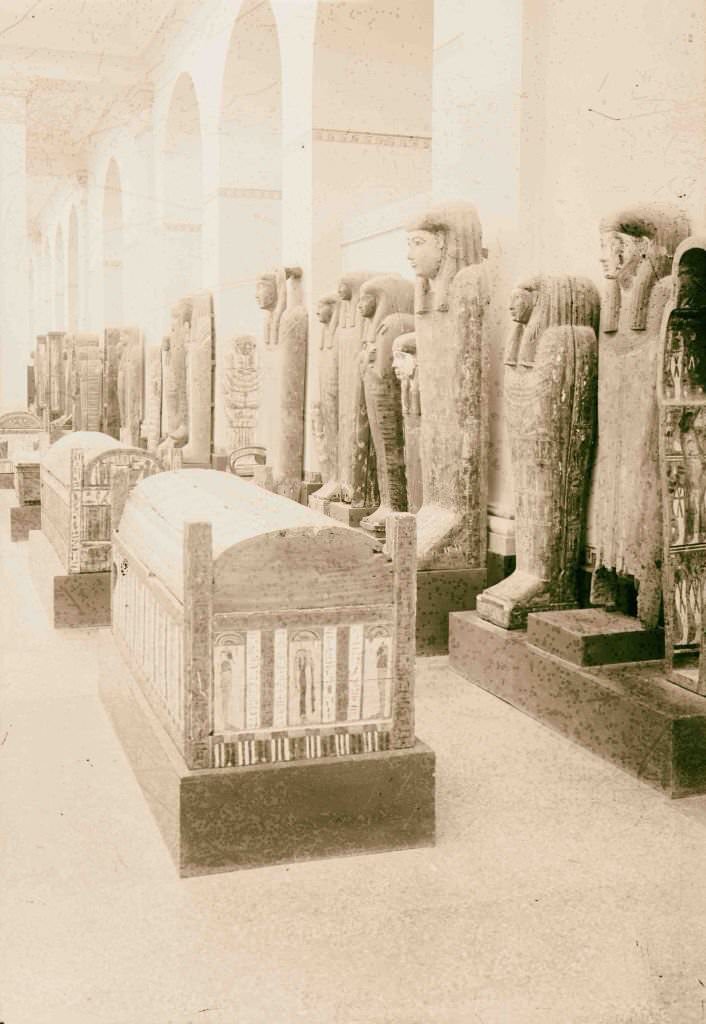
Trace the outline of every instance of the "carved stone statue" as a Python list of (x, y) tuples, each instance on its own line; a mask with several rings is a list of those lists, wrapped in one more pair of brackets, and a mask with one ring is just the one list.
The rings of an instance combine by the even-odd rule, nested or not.
[(483, 324), (489, 294), (482, 265), (481, 227), (476, 211), (469, 203), (438, 205), (409, 225), (409, 261), (416, 273), (415, 322), (420, 395), (424, 414), (421, 421), (421, 446), (423, 485), (423, 503), (417, 514), (418, 569), (486, 568), (487, 474), (488, 446), (487, 353)]
[(215, 363), (215, 348), (213, 303), (212, 294), (206, 291), (193, 295), (192, 301), (191, 331), (186, 343), (186, 371), (188, 439), (183, 452), (184, 465), (195, 465), (210, 466), (213, 436), (213, 371)]
[(395, 339), (393, 346), (393, 369), (400, 383), (400, 392), (404, 431), (405, 472), (407, 484), (407, 506), (409, 512), (416, 513), (421, 506), (423, 501), (421, 458), (420, 449), (421, 407), (419, 389), (418, 367), (416, 355), (416, 335), (412, 332), (401, 334)]
[(228, 444), (229, 452), (255, 444), (259, 389), (259, 377), (257, 361), (257, 339), (251, 335), (241, 335), (233, 338), (227, 344), (224, 362), (223, 390), (226, 419), (229, 427)]
[(35, 366), (36, 368), (36, 394), (37, 414), (40, 420), (44, 420), (44, 411), (49, 409), (49, 361), (47, 335), (39, 335), (37, 341)]
[(323, 501), (338, 497), (340, 490), (337, 471), (338, 459), (338, 439), (339, 371), (336, 333), (338, 322), (339, 295), (331, 293), (320, 299), (317, 308), (317, 317), (322, 325), (319, 356), (319, 398), (313, 409), (313, 433), (317, 444), (320, 472), (324, 484), (310, 496)]
[(141, 331), (133, 326), (120, 329), (120, 341), (118, 351), (119, 364), (118, 371), (118, 395), (120, 414), (120, 440), (129, 445), (135, 447), (139, 445), (140, 431), (143, 414), (144, 400), (144, 339)]
[(145, 350), (145, 406), (141, 434), (148, 450), (154, 453), (160, 440), (161, 430), (162, 384), (162, 346), (152, 345)]
[(619, 211), (601, 223), (602, 266), (607, 283), (602, 309), (599, 351), (598, 441), (590, 499), (588, 541), (596, 557), (590, 602), (610, 609), (616, 607), (618, 577), (633, 577), (637, 590), (637, 613), (646, 628), (657, 625), (661, 595), (662, 531), (658, 447), (658, 418), (656, 388), (660, 326), (665, 303), (669, 294), (669, 281), (660, 281), (670, 270), (675, 249), (688, 233), (688, 221), (678, 208), (657, 204), (647, 204)]
[(584, 520), (588, 474), (595, 435), (598, 356), (597, 336), (600, 308), (599, 294), (589, 279), (566, 276), (540, 276), (521, 282), (511, 295), (510, 310), (514, 321), (505, 356), (505, 415), (510, 442), (515, 496), (516, 571), (477, 597), (476, 608), (481, 617), (507, 629), (524, 627), (528, 613), (577, 607), (576, 575)]
[(106, 328), (103, 339), (103, 419), (101, 431), (119, 439), (120, 433), (120, 410), (118, 396), (118, 373), (119, 359), (118, 350), (120, 342), (120, 328)]
[(660, 452), (663, 505), (665, 555), (663, 581), (665, 633), (665, 655), (670, 679), (701, 694), (706, 694), (706, 658), (704, 654), (703, 616), (703, 582), (706, 569), (706, 238), (690, 238), (679, 247), (674, 258), (672, 278), (672, 295), (664, 316), (658, 382), (660, 417)]
[(399, 335), (410, 331), (414, 325), (414, 285), (397, 274), (377, 276), (366, 281), (360, 289), (359, 311), (363, 319), (363, 348), (360, 365), (364, 394), (357, 416), (353, 469), (353, 504), (364, 504), (372, 489), (367, 477), (370, 467), (367, 455), (371, 438), (374, 446), (380, 505), (374, 512), (361, 520), (361, 526), (384, 535), (386, 518), (393, 512), (407, 511), (407, 489), (404, 456), (404, 433), (399, 382), (392, 368), (393, 343)]
[(303, 471), (304, 425), (304, 408), (308, 315), (301, 298), (301, 269), (297, 267), (282, 267), (271, 273), (259, 276), (255, 298), (266, 313), (263, 336), (263, 392), (267, 380), (267, 396), (261, 407), (262, 416), (257, 425), (265, 428), (264, 417), (269, 417), (266, 432), (267, 465), (272, 489), (294, 500), (300, 500)]
[(96, 334), (95, 345), (80, 346), (77, 351), (77, 361), (80, 419), (80, 430), (99, 432), (101, 424), (102, 402), (103, 365), (98, 344), (99, 340)]
[(186, 366), (186, 348), (191, 330), (192, 306), (190, 299), (183, 299), (173, 307), (170, 333), (163, 342), (163, 437), (158, 450), (166, 455), (169, 450), (176, 448), (183, 448), (188, 439), (187, 381)]
[[(338, 288), (339, 300), (334, 344), (338, 354), (339, 373), (338, 378), (338, 487), (331, 486), (332, 496), (350, 504), (355, 500), (357, 505), (365, 507), (373, 505), (377, 498), (373, 446), (370, 438), (365, 447), (358, 447), (357, 426), (363, 398), (363, 385), (360, 369), (360, 359), (362, 351), (364, 322), (358, 306), (360, 290), (365, 281), (376, 275), (368, 271), (346, 273), (340, 278)], [(361, 491), (361, 481), (370, 482), (369, 492)], [(358, 484), (353, 481), (354, 463), (356, 468)]]

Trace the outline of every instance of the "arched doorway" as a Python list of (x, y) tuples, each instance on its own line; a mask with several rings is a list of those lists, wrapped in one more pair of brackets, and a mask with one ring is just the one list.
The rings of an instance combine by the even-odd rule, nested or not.
[(188, 74), (182, 73), (175, 83), (168, 112), (163, 153), (163, 172), (165, 207), (167, 301), (170, 305), (183, 296), (200, 288), (202, 284), (202, 239), (203, 193), (201, 122), (197, 98), (192, 79)]

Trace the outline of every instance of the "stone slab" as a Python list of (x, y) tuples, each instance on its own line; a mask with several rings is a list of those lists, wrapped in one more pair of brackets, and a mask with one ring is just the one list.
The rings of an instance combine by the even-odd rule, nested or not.
[(211, 468), (221, 471), (228, 471), (228, 455), (220, 453), (213, 453), (211, 457)]
[(706, 699), (667, 682), (662, 661), (593, 667), (579, 666), (530, 644), (525, 631), (507, 631), (480, 619), (476, 612), (463, 612), (450, 615), (449, 658), (451, 666), (458, 674), (632, 775), (674, 797), (706, 793)]
[(12, 542), (24, 541), (28, 539), (29, 531), (41, 531), (41, 505), (25, 505), (11, 506), (9, 510), (10, 522), (10, 538)]
[(317, 497), (315, 494), (310, 494), (308, 498), (308, 505), (310, 509), (323, 515), (328, 515), (328, 508), (330, 504), (330, 500)]
[(14, 489), (14, 470), (9, 472), (0, 472), (0, 490), (5, 490)]
[(474, 609), (477, 595), (486, 588), (487, 572), (482, 569), (461, 569), (456, 570), (426, 570), (417, 572), (416, 653), (422, 656), (444, 654), (448, 652), (449, 624), (449, 613), (456, 611)]
[(111, 572), (66, 574), (51, 544), (42, 531), (31, 530), (28, 536), (30, 572), (35, 589), (45, 607), (54, 628), (82, 628), (111, 626)]
[(298, 861), (420, 847), (433, 845), (435, 833), (435, 754), (419, 740), (412, 749), (288, 763), (189, 771), (130, 677), (111, 675), (100, 678), (100, 695), (181, 877)]
[(527, 626), (527, 638), (529, 643), (574, 664), (587, 666), (653, 660), (664, 658), (664, 631), (660, 629), (648, 630), (635, 618), (616, 612), (609, 612), (596, 608), (565, 610), (529, 614)]
[(359, 527), (362, 519), (371, 514), (375, 510), (375, 506), (357, 507), (353, 507), (349, 504), (338, 501), (331, 501), (327, 503), (326, 515), (336, 520), (354, 528)]

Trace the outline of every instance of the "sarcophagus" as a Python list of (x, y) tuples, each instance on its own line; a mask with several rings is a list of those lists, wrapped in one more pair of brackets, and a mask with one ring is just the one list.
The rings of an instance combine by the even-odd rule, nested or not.
[(413, 700), (415, 591), (415, 517), (402, 513), (388, 519), (388, 556), (373, 538), (229, 474), (197, 469), (163, 473), (140, 482), (127, 498), (113, 542), (113, 632), (138, 685), (189, 768), (225, 768), (398, 750), (414, 746)]
[(42, 514), (42, 531), (54, 547), (64, 570), (69, 574), (108, 571), (110, 567), (111, 530), (112, 526), (111, 485), (113, 469), (124, 466), (128, 475), (128, 486), (132, 486), (145, 476), (161, 471), (158, 461), (146, 452), (126, 445), (105, 434), (79, 431), (64, 436), (47, 450), (40, 463), (40, 479)]
[(0, 476), (9, 475), (8, 487), (12, 487), (12, 475), (14, 471), (14, 460), (18, 454), (33, 450), (40, 450), (47, 446), (48, 440), (47, 434), (42, 432), (40, 420), (34, 414), (23, 411), (16, 411), (0, 415)]

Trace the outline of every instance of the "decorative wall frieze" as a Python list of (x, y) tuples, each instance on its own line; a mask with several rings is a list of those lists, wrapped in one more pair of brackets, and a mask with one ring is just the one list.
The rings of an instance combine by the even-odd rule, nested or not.
[(283, 197), (281, 190), (222, 186), (218, 190), (218, 196), (224, 198), (234, 198), (265, 199), (279, 200)]
[(426, 149), (431, 149), (431, 136), (399, 135), (386, 133), (353, 131), (332, 129), (314, 129), (313, 136), (315, 141), (365, 145), (374, 145), (403, 148)]
[(166, 231), (188, 233), (186, 232), (197, 233), (201, 231), (201, 226), (199, 223), (191, 222), (179, 222), (164, 220), (164, 227)]

